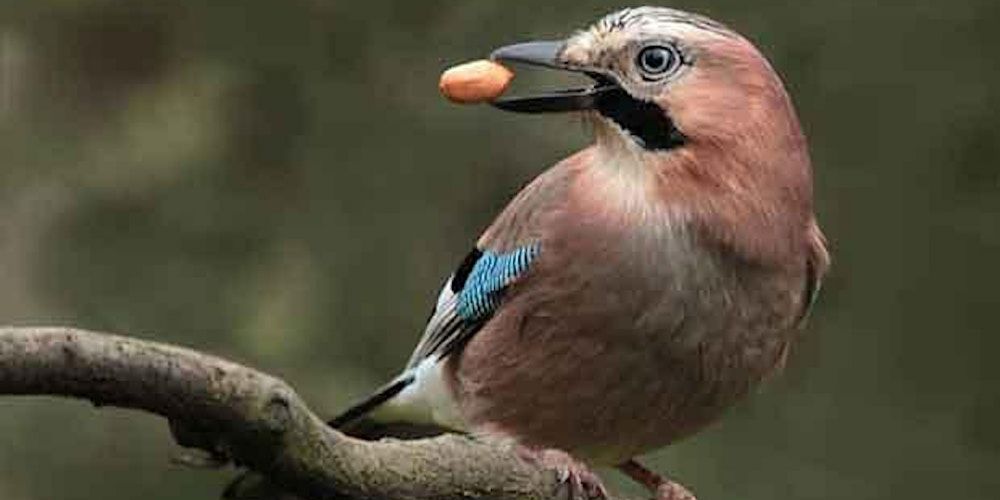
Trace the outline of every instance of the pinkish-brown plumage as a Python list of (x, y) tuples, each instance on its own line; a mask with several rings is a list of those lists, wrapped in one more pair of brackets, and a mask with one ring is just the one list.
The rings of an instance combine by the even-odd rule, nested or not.
[(812, 212), (811, 175), (806, 143), (783, 86), (764, 58), (742, 37), (698, 33), (704, 37), (698, 62), (675, 88), (655, 99), (689, 140), (685, 146), (665, 154), (635, 150), (615, 127), (597, 120), (599, 143), (555, 166), (522, 191), (479, 241), (481, 246), (505, 249), (538, 238), (544, 251), (530, 272), (508, 290), (503, 308), (469, 342), (461, 356), (452, 357), (454, 390), (470, 425), (510, 434), (531, 445), (560, 448), (597, 463), (616, 464), (697, 430), (782, 364), (810, 295), (828, 262)]
[(560, 449), (591, 464), (623, 464), (623, 470), (638, 475), (631, 458), (701, 429), (782, 365), (828, 265), (824, 241), (813, 216), (811, 168), (806, 142), (787, 93), (769, 63), (747, 40), (709, 19), (668, 9), (642, 8), (612, 14), (558, 46), (549, 60), (544, 54), (554, 45), (537, 42), (499, 50), (495, 58), (554, 66), (596, 75), (599, 85), (587, 93), (497, 102), (498, 107), (518, 111), (586, 109), (596, 137), (595, 144), (552, 167), (523, 189), (479, 239), (476, 249), (446, 285), (424, 337), (402, 378), (337, 422), (342, 424), (370, 410), (377, 419), (415, 421), (512, 438), (529, 450)]

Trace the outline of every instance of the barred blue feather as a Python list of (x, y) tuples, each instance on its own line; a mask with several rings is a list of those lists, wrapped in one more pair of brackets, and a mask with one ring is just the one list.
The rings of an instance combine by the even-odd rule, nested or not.
[(424, 359), (431, 358), (439, 359), (447, 355), (477, 331), (494, 313), (500, 306), (504, 289), (527, 271), (540, 251), (540, 245), (534, 242), (504, 253), (475, 248), (466, 256), (443, 288), (421, 339), (407, 364), (407, 368), (413, 368)]
[(458, 296), (457, 314), (466, 321), (477, 321), (489, 317), (498, 307), (502, 290), (528, 269), (531, 263), (538, 253), (540, 247), (536, 244), (520, 247), (508, 253), (500, 254), (485, 250), (474, 266)]

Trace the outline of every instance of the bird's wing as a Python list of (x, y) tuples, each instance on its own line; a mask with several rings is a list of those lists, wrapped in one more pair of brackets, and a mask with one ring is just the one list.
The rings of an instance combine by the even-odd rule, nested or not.
[(572, 179), (591, 157), (585, 150), (543, 173), (522, 190), (499, 215), (479, 239), (477, 245), (462, 261), (441, 290), (424, 332), (404, 370), (391, 382), (331, 420), (331, 425), (346, 430), (365, 421), (424, 423), (460, 430), (464, 425), (444, 379), (443, 366), (439, 361), (458, 350), (501, 309), (510, 286), (516, 282), (530, 278), (532, 267), (540, 267), (541, 255), (545, 251), (543, 241), (549, 217), (564, 201)]
[(806, 262), (806, 279), (803, 292), (802, 309), (797, 322), (802, 325), (808, 317), (809, 313), (817, 298), (824, 277), (830, 265), (830, 257), (826, 245), (826, 239), (813, 219), (810, 224), (808, 232), (808, 252)]
[(505, 253), (496, 252), (488, 249), (474, 248), (464, 259), (442, 288), (423, 335), (407, 364), (406, 369), (415, 367), (422, 361), (429, 358), (441, 359), (452, 352), (480, 329), (501, 305), (503, 294), (507, 287), (527, 272), (540, 250), (539, 243), (530, 243), (516, 247)]

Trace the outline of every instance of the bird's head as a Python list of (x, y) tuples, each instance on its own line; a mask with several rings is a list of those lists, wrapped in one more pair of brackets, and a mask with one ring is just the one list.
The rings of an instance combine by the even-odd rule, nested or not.
[[(811, 169), (807, 146), (788, 94), (770, 64), (748, 40), (721, 24), (705, 17), (667, 8), (643, 7), (616, 11), (563, 41), (522, 43), (497, 49), (492, 55), (494, 60), (555, 68), (589, 75), (596, 83), (586, 88), (561, 90), (533, 96), (503, 98), (493, 103), (500, 109), (528, 113), (582, 111), (596, 124), (597, 147), (591, 150), (598, 160), (587, 163), (603, 173), (600, 183), (612, 178), (628, 189), (604, 191), (627, 194), (640, 214), (665, 213), (697, 221), (701, 232), (744, 255), (779, 261), (797, 252), (806, 227), (813, 227)], [(670, 207), (667, 211), (649, 211), (653, 207)]]
[(588, 88), (569, 89), (529, 96), (501, 98), (493, 104), (502, 110), (530, 113), (585, 111), (596, 117), (599, 144), (626, 146), (637, 153), (658, 155), (699, 145), (738, 154), (740, 149), (804, 149), (798, 123), (782, 84), (768, 62), (749, 41), (723, 25), (705, 17), (668, 8), (642, 7), (615, 12), (565, 40), (521, 43), (500, 48), (493, 52), (492, 58), (500, 62), (528, 64), (584, 73), (596, 82)]

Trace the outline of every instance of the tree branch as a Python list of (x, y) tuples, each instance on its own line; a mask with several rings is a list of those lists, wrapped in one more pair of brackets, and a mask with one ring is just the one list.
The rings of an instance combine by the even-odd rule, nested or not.
[(277, 486), (306, 499), (551, 499), (562, 495), (555, 475), (519, 459), (509, 448), (454, 435), (411, 441), (385, 440), (374, 442), (356, 440), (330, 428), (314, 414), (289, 385), (277, 378), (219, 358), (178, 347), (126, 337), (65, 328), (0, 328), (0, 395), (52, 395), (88, 399), (98, 406), (107, 405), (142, 410), (166, 417), (174, 428), (193, 432), (174, 432), (180, 444), (224, 456), (261, 474)]

